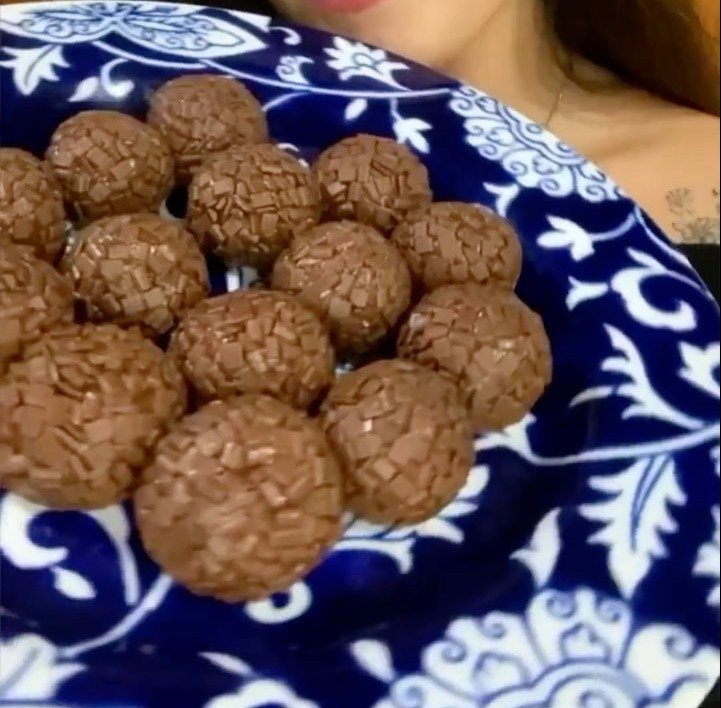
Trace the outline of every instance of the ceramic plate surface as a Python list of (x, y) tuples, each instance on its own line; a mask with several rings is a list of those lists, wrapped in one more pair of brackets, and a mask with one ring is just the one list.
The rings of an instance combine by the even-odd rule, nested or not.
[[(42, 152), (54, 127), (66, 116), (89, 107), (113, 107), (143, 116), (150, 91), (170, 77), (193, 71), (222, 71), (245, 81), (265, 105), (274, 137), (307, 160), (340, 137), (363, 131), (388, 135), (412, 147), (428, 165), (437, 197), (485, 203), (512, 220), (522, 235), (526, 255), (520, 295), (543, 315), (552, 340), (556, 371), (552, 387), (531, 416), (515, 427), (477, 440), (478, 462), (460, 496), (435, 519), (412, 528), (384, 528), (348, 518), (345, 536), (311, 577), (270, 601), (231, 606), (193, 596), (173, 584), (141, 551), (128, 509), (119, 506), (91, 513), (55, 513), (5, 493), (0, 499), (2, 614), (0, 705), (27, 706), (382, 708), (688, 708), (700, 702), (719, 674), (719, 312), (688, 264), (609, 178), (549, 134), (494, 99), (364, 44), (235, 12), (172, 4), (111, 2), (56, 2), (2, 7), (0, 14), (0, 142)], [(249, 273), (226, 272), (214, 264), (216, 290), (237, 286)]]

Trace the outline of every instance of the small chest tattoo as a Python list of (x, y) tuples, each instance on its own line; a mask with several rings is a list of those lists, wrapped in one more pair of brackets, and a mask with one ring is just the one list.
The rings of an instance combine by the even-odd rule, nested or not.
[(703, 195), (704, 203), (708, 202), (709, 206), (700, 207), (698, 194), (689, 189), (679, 188), (667, 193), (666, 200), (669, 209), (674, 216), (673, 229), (684, 243), (719, 244), (720, 240), (719, 189), (712, 189), (709, 196)]

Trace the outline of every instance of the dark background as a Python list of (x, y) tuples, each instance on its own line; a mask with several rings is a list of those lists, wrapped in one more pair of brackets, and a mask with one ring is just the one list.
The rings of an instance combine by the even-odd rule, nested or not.
[[(687, 246), (682, 249), (689, 258), (716, 298), (719, 302), (720, 262), (719, 246), (697, 245), (699, 246)], [(231, 0), (227, 3), (220, 0), (206, 0), (207, 4), (219, 6), (230, 6), (234, 9), (271, 15), (275, 14), (270, 3), (264, 0)], [(721, 692), (718, 685), (712, 696), (708, 699), (702, 708), (721, 708)]]

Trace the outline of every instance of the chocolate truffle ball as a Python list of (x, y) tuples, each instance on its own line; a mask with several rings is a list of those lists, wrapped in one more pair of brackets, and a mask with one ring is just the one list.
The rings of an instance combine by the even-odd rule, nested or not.
[(196, 74), (178, 77), (165, 83), (151, 98), (148, 122), (159, 130), (167, 140), (175, 159), (176, 176), (179, 182), (188, 183), (200, 163), (209, 156), (237, 145), (268, 142), (268, 129), (262, 106), (241, 83), (230, 77), (207, 74)]
[(11, 363), (6, 377), (0, 384), (0, 485), (34, 502), (57, 508), (88, 509), (104, 507), (122, 500), (135, 481), (137, 472), (145, 465), (151, 448), (169, 424), (181, 415), (185, 406), (185, 392), (182, 376), (170, 359), (136, 330), (127, 331), (112, 325), (71, 325), (55, 329), (25, 348), (22, 360)]
[(521, 420), (538, 400), (551, 380), (552, 366), (550, 345), (540, 317), (509, 291), (467, 283), (444, 286), (426, 295), (412, 312), (401, 332), (398, 345), (399, 355), (452, 376), (465, 396), (476, 431), (500, 429)]
[(40, 336), (53, 327), (73, 322), (73, 294), (71, 284), (47, 263), (34, 257), (30, 249), (0, 243), (0, 375), (4, 372), (8, 361), (19, 354), (24, 344)]
[(318, 226), (295, 239), (289, 248), (277, 260), (272, 273), (272, 287), (295, 295), (319, 316), (329, 329), (337, 350), (344, 355), (358, 355), (369, 350), (384, 338), (409, 306), (411, 295), (411, 279), (407, 266), (397, 250), (372, 227), (352, 222), (335, 222)]
[(406, 260), (416, 282), (422, 289), (431, 290), (446, 284), (472, 281), (481, 284), (491, 283), (513, 289), (521, 272), (522, 254), (519, 240), (511, 225), (505, 220), (484, 207), (471, 204), (451, 202), (439, 202), (413, 212), (394, 230), (391, 240)]
[(177, 359), (186, 378), (203, 398), (223, 398), (244, 393), (267, 393), (295, 407), (307, 408), (330, 386), (334, 377), (334, 355), (328, 336), (318, 318), (297, 300), (283, 293), (259, 290), (234, 292), (205, 300), (188, 313), (172, 337), (170, 350)]
[(61, 186), (65, 200), (74, 213), (76, 219), (83, 222), (107, 216), (157, 210), (168, 194), (173, 184), (173, 162), (169, 147), (158, 131), (130, 116), (118, 112), (92, 110), (78, 113), (65, 121), (54, 132), (46, 153), (46, 158)]
[(64, 243), (65, 219), (63, 200), (59, 187), (47, 166), (31, 154), (15, 148), (0, 148), (0, 243), (12, 243), (31, 247), (39, 258), (54, 261), (63, 249)]
[(110, 217), (94, 222), (79, 233), (71, 250), (63, 261), (63, 269), (71, 278), (77, 295), (85, 304), (89, 320), (108, 321), (122, 326), (139, 325), (148, 336), (157, 336), (168, 332), (185, 312), (206, 296), (210, 288), (205, 259), (193, 236), (178, 224), (151, 213)]
[(454, 384), (444, 376), (407, 361), (394, 360), (377, 362), (340, 377), (322, 406), (324, 430), (341, 464), (346, 502), (354, 513), (373, 522), (388, 524), (416, 523), (433, 517), (455, 497), (465, 482), (474, 458), (473, 439), (468, 413)]
[(267, 144), (236, 147), (207, 160), (198, 170), (190, 186), (187, 218), (189, 227), (204, 245), (227, 259), (263, 269), (271, 265), (276, 257), (290, 242), (294, 235), (316, 224), (320, 217), (320, 200), (317, 184), (310, 170), (294, 157), (280, 148)]
[(150, 556), (169, 574), (193, 592), (229, 601), (257, 600), (287, 588), (309, 572), (340, 533), (341, 493), (338, 467), (318, 425), (303, 414), (269, 397), (253, 395), (213, 402), (183, 420), (158, 444), (155, 462), (146, 469), (135, 497), (136, 517), (142, 540)]
[(325, 218), (331, 220), (354, 220), (372, 226), (387, 234), (413, 210), (430, 203), (432, 197), (427, 170), (420, 160), (407, 148), (390, 139), (367, 135), (359, 135), (341, 141), (323, 152), (313, 167), (320, 186)]

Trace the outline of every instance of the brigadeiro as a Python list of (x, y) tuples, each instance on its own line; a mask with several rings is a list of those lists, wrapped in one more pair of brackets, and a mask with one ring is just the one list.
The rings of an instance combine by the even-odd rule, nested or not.
[(229, 77), (206, 74), (196, 74), (178, 77), (165, 83), (151, 98), (148, 122), (159, 130), (165, 137), (174, 155), (178, 182), (187, 183), (201, 162), (209, 156), (227, 149), (234, 145), (268, 142), (268, 127), (261, 105), (241, 83)]
[(168, 332), (185, 312), (206, 296), (209, 290), (208, 272), (205, 259), (193, 236), (178, 224), (151, 213), (110, 217), (96, 221), (79, 232), (71, 249), (63, 261), (62, 267), (72, 280), (76, 294), (85, 304), (88, 317), (94, 321), (109, 321), (122, 326), (138, 325), (150, 336), (158, 336)]
[(4, 372), (6, 364), (20, 353), (23, 345), (57, 325), (71, 323), (73, 319), (73, 294), (71, 284), (47, 263), (35, 257), (29, 249), (8, 244), (0, 243), (0, 375)]
[(173, 162), (170, 150), (165, 140), (157, 130), (128, 115), (112, 111), (90, 110), (78, 113), (60, 124), (53, 135), (46, 153), (46, 158), (61, 186), (65, 200), (77, 220), (84, 222), (107, 216), (157, 210), (168, 194), (173, 184)]
[(465, 396), (476, 431), (499, 429), (519, 421), (528, 413), (550, 383), (552, 371), (551, 350), (541, 319), (510, 291), (467, 283), (444, 286), (425, 296), (413, 311), (401, 331), (398, 346), (399, 355), (433, 369), (445, 372), (452, 376)]
[(322, 407), (323, 423), (327, 437), (341, 464), (346, 503), (355, 514), (374, 522), (388, 524), (416, 523), (433, 517), (455, 497), (466, 481), (474, 457), (472, 432), (467, 410), (454, 384), (442, 375), (407, 361), (379, 361), (341, 377), (328, 395)]
[(438, 202), (413, 212), (394, 230), (391, 239), (406, 260), (417, 284), (423, 289), (430, 290), (447, 284), (473, 281), (482, 284), (490, 283), (513, 289), (521, 273), (522, 253), (519, 240), (512, 226), (504, 219), (484, 207), (459, 202)]
[(432, 197), (427, 170), (421, 161), (406, 147), (390, 139), (369, 135), (357, 135), (343, 140), (324, 151), (313, 166), (320, 186), (325, 218), (329, 220), (352, 220), (373, 226), (384, 233), (388, 233), (413, 210), (430, 203)]
[(147, 553), (170, 575), (193, 592), (229, 601), (257, 600), (286, 589), (309, 572), (340, 534), (341, 492), (338, 466), (317, 423), (294, 409), (270, 397), (252, 395), (211, 403), (183, 420), (159, 443), (155, 460), (144, 472), (142, 482), (135, 496), (136, 519)]
[(16, 148), (0, 148), (0, 243), (14, 243), (32, 248), (37, 256), (53, 262), (64, 248), (65, 218), (63, 200), (59, 187), (46, 165), (29, 153)]
[(7, 375), (0, 384), (0, 485), (34, 502), (56, 508), (86, 509), (101, 508), (120, 501), (134, 484), (137, 472), (146, 464), (150, 450), (169, 425), (183, 413), (185, 406), (184, 382), (178, 369), (159, 349), (136, 330), (128, 331), (112, 325), (70, 325), (54, 329), (25, 348), (22, 359), (10, 365)]
[(409, 306), (411, 295), (411, 278), (406, 264), (395, 248), (371, 226), (346, 221), (319, 225), (294, 240), (291, 245), (276, 261), (272, 275), (272, 287), (295, 295), (321, 318), (328, 327), (337, 350), (344, 356), (359, 355), (369, 350), (386, 336)]
[(334, 375), (334, 353), (327, 335), (319, 319), (297, 300), (283, 293), (260, 290), (234, 292), (203, 301), (186, 315), (171, 339), (170, 351), (176, 357), (187, 379), (204, 399), (223, 398), (242, 393), (267, 393), (295, 407), (308, 408), (331, 385)]
[(190, 186), (187, 217), (189, 227), (204, 245), (228, 260), (263, 269), (268, 267), (296, 234), (318, 223), (320, 216), (320, 198), (316, 181), (310, 170), (292, 155), (272, 144), (238, 146), (209, 159), (199, 168)]

